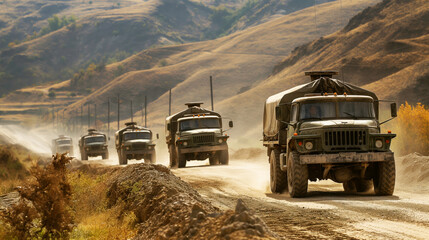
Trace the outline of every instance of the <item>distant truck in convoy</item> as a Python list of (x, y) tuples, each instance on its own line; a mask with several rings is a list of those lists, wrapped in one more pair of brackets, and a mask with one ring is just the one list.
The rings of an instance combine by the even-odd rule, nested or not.
[(84, 160), (88, 160), (88, 157), (93, 157), (102, 156), (102, 159), (108, 159), (109, 157), (107, 138), (105, 134), (97, 131), (96, 129), (88, 129), (88, 133), (80, 138), (79, 141), (79, 147), (81, 155), (81, 159)]
[[(138, 126), (136, 122), (130, 122), (125, 124), (126, 126), (115, 133), (115, 143), (118, 155), (119, 163), (121, 165), (125, 165), (128, 163), (128, 159), (134, 159), (139, 160), (144, 159), (145, 163), (156, 163), (156, 157), (155, 144), (152, 139), (152, 132), (150, 129), (140, 126)], [(157, 133), (157, 140), (159, 136)]]
[(344, 190), (348, 192), (360, 192), (369, 191), (373, 186), (376, 195), (393, 195), (395, 183), (395, 167), (394, 154), (390, 149), (391, 140), (396, 136), (389, 131), (385, 133), (380, 133), (380, 125), (396, 117), (396, 103), (391, 104), (391, 118), (381, 123), (379, 121), (379, 100), (374, 93), (350, 84), (331, 78), (337, 72), (325, 72), (305, 72), (313, 80), (309, 83), (300, 85), (272, 96), (266, 100), (263, 121), (263, 144), (267, 149), (270, 166), (270, 185), (272, 193), (279, 193), (287, 189), (291, 197), (303, 197), (307, 194), (308, 180), (313, 181), (329, 179), (343, 184)]
[(57, 153), (64, 153), (68, 152), (70, 156), (73, 156), (74, 152), (73, 151), (73, 143), (72, 138), (68, 136), (61, 135), (57, 138), (52, 140), (51, 148), (52, 152), (53, 156), (54, 155)]
[[(229, 158), (227, 140), (229, 138), (222, 129), (222, 119), (219, 113), (205, 109), (200, 106), (204, 103), (199, 102), (185, 103), (188, 108), (180, 112), (166, 118), (165, 128), (166, 132), (166, 144), (167, 142), (170, 158), (170, 167), (175, 168), (177, 167), (182, 168), (186, 167), (187, 160), (204, 160), (209, 158), (210, 165), (214, 165), (221, 164), (225, 165), (229, 164)], [(233, 122), (229, 120), (229, 127), (233, 128)]]

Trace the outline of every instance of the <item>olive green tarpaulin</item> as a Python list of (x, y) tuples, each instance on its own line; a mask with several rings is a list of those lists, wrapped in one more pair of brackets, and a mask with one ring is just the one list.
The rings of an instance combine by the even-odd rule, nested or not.
[(339, 80), (326, 77), (322, 77), (309, 83), (297, 86), (269, 97), (266, 101), (264, 110), (263, 123), (263, 130), (264, 140), (266, 137), (271, 138), (276, 137), (280, 129), (286, 128), (286, 124), (276, 120), (276, 107), (279, 106), (283, 109), (287, 116), (282, 120), (286, 122), (289, 118), (290, 107), (291, 107), (290, 103), (296, 98), (303, 97), (307, 94), (314, 93), (320, 93), (321, 95), (325, 93), (331, 94), (335, 93), (342, 94), (346, 93), (349, 95), (363, 95), (372, 97), (374, 100), (374, 108), (378, 119), (378, 99), (375, 93), (369, 91), (351, 84)]

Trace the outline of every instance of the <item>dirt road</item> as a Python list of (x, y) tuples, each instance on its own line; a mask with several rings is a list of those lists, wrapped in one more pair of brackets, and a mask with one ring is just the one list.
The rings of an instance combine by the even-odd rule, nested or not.
[(355, 195), (350, 195), (343, 192), (342, 185), (331, 181), (323, 181), (309, 184), (309, 197), (301, 199), (291, 199), (287, 193), (281, 194), (272, 194), (269, 190), (269, 166), (264, 158), (251, 161), (231, 161), (230, 166), (207, 166), (205, 162), (191, 162), (194, 166), (181, 169), (173, 170), (174, 174), (188, 182), (216, 206), (223, 209), (234, 207), (236, 200), (240, 198), (262, 218), (272, 230), (282, 237), (289, 239), (416, 239), (429, 239), (429, 192), (417, 194), (397, 188), (394, 195), (389, 197), (380, 197), (370, 193)]
[[(411, 189), (405, 184), (396, 184), (403, 187), (397, 187), (393, 196), (386, 197), (374, 196), (373, 192), (353, 195), (344, 193), (342, 185), (331, 181), (323, 181), (309, 184), (309, 193), (307, 198), (291, 199), (287, 193), (281, 194), (272, 194), (269, 189), (269, 166), (265, 157), (262, 156), (252, 160), (231, 160), (229, 166), (209, 166), (207, 161), (190, 161), (185, 169), (174, 169), (173, 173), (192, 185), (199, 193), (214, 205), (224, 210), (233, 209), (238, 199), (242, 199), (247, 205), (257, 213), (278, 236), (287, 239), (423, 239), (429, 239), (429, 192), (426, 187), (422, 192), (417, 189), (407, 190), (403, 188)], [(108, 160), (92, 160), (87, 163), (99, 163), (111, 165), (118, 165), (116, 158)], [(168, 158), (159, 156), (158, 163), (167, 164)], [(143, 162), (131, 160), (128, 164), (133, 164)]]

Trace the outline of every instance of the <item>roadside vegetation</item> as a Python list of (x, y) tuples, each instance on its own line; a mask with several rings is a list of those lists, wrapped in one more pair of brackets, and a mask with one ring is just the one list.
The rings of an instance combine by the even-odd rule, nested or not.
[(397, 134), (397, 138), (393, 139), (392, 146), (399, 155), (404, 155), (416, 152), (428, 156), (429, 154), (429, 111), (428, 107), (420, 103), (415, 104), (417, 105), (412, 105), (407, 102), (401, 105), (398, 111), (398, 115), (397, 119), (393, 121), (391, 125), (393, 132)]

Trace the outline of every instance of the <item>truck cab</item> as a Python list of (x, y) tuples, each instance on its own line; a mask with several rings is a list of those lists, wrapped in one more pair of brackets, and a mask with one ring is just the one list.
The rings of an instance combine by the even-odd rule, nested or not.
[[(156, 157), (155, 144), (152, 139), (152, 131), (146, 128), (139, 126), (134, 122), (129, 122), (131, 123), (126, 123), (126, 127), (116, 132), (115, 137), (115, 142), (118, 154), (119, 162), (120, 165), (125, 165), (128, 163), (128, 159), (134, 159), (139, 160), (144, 159), (145, 163), (156, 163)], [(158, 133), (156, 138), (159, 138)]]
[(108, 159), (109, 157), (107, 138), (105, 134), (97, 131), (94, 129), (89, 129), (87, 134), (83, 136), (79, 139), (79, 147), (81, 155), (81, 159), (84, 160), (88, 160), (88, 157), (93, 157), (102, 156), (102, 159)]
[[(395, 171), (394, 154), (390, 149), (391, 141), (396, 135), (389, 132), (381, 134), (378, 116), (379, 101), (375, 94), (350, 84), (326, 77), (315, 78), (312, 83), (299, 86), (271, 97), (267, 100), (264, 119), (264, 146), (267, 146), (270, 165), (270, 184), (272, 192), (281, 192), (287, 188), (291, 197), (302, 197), (306, 195), (308, 186), (308, 180), (313, 181), (329, 179), (342, 184), (346, 192), (364, 192), (369, 190), (373, 187), (376, 194), (381, 195), (393, 195), (395, 180)], [(396, 115), (396, 104), (391, 104), (391, 111), (392, 120)], [(342, 95), (335, 92), (342, 91)]]
[[(188, 109), (171, 116), (166, 119), (166, 131), (167, 143), (170, 154), (170, 167), (177, 167), (181, 168), (186, 167), (187, 161), (194, 160), (204, 160), (209, 158), (210, 165), (215, 165), (220, 164), (227, 165), (229, 162), (227, 139), (229, 138), (222, 129), (222, 119), (220, 114), (200, 107), (201, 103), (187, 103)], [(230, 127), (232, 127), (232, 121), (230, 121)]]
[(52, 154), (54, 155), (57, 153), (66, 153), (66, 152), (71, 156), (75, 155), (74, 154), (73, 149), (73, 142), (71, 137), (61, 135), (57, 138), (52, 140), (51, 148), (52, 150)]

